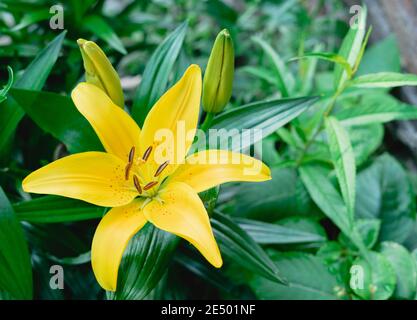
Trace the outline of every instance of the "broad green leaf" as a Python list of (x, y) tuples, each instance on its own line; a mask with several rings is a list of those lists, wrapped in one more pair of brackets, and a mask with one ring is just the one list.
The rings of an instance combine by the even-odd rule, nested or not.
[(352, 146), (355, 156), (355, 161), (358, 167), (365, 162), (378, 148), (381, 144), (383, 140), (384, 136), (384, 129), (383, 125), (379, 124), (373, 124), (369, 125), (356, 126), (351, 128), (347, 128), (351, 141)]
[(387, 259), (382, 254), (375, 252), (369, 252), (367, 260), (359, 258), (354, 261), (351, 271), (352, 277), (350, 283), (351, 287), (355, 294), (363, 299), (370, 300), (385, 300), (391, 297), (395, 289), (396, 283), (396, 276), (394, 270)]
[(329, 145), (330, 153), (343, 198), (348, 210), (349, 218), (353, 221), (354, 210), (355, 206), (355, 191), (356, 175), (355, 158), (348, 133), (346, 131), (340, 123), (334, 117), (330, 117), (325, 120), (327, 134), (329, 141)]
[(378, 251), (385, 256), (393, 268), (395, 272), (397, 281), (395, 282), (397, 283), (393, 297), (400, 299), (414, 299), (416, 294), (417, 282), (417, 272), (416, 265), (414, 259), (410, 253), (402, 246), (394, 242), (384, 242), (381, 243)]
[(6, 291), (9, 295), (15, 299), (31, 299), (33, 294), (32, 274), (31, 263), (28, 248), (24, 234), (20, 224), (16, 217), (12, 207), (2, 188), (0, 186), (0, 291)]
[[(366, 28), (367, 9), (364, 5), (359, 16), (357, 25), (351, 26), (343, 41), (339, 51), (338, 55), (343, 56), (352, 68), (357, 64), (357, 59), (360, 54), (363, 41), (365, 36)], [(336, 90), (340, 90), (343, 85), (348, 78), (348, 76), (345, 70), (342, 66), (337, 64), (334, 71), (334, 84)]]
[(203, 139), (199, 139), (194, 146), (200, 150), (208, 146), (211, 148), (232, 148), (229, 150), (238, 151), (243, 150), (268, 136), (298, 116), (318, 100), (314, 97), (299, 98), (256, 102), (232, 109), (214, 118), (210, 129), (217, 129), (210, 132), (208, 137)]
[[(22, 76), (17, 79), (13, 87), (16, 88), (34, 90), (41, 90), (49, 74), (59, 55), (66, 32), (66, 30), (59, 35), (42, 50), (38, 54), (26, 69), (22, 75)], [(2, 115), (0, 118), (0, 154), (4, 153), (6, 148), (13, 137), (18, 124), (24, 115), (23, 109), (12, 99), (8, 99), (1, 105)]]
[(117, 289), (115, 293), (108, 292), (108, 298), (116, 300), (137, 300), (144, 299), (158, 283), (167, 269), (178, 243), (179, 238), (174, 235), (160, 230), (149, 223), (135, 235), (129, 243), (124, 253), (121, 265), (119, 269)]
[(417, 86), (417, 75), (411, 74), (406, 74), (390, 72), (380, 72), (382, 73), (369, 74), (360, 76), (354, 79), (347, 84), (351, 87), (364, 88), (390, 88), (404, 86)]
[(274, 67), (277, 85), (283, 97), (285, 98), (289, 96), (293, 88), (294, 82), (293, 76), (291, 74), (287, 69), (284, 62), (276, 51), (266, 42), (262, 39), (258, 37), (254, 37), (253, 40), (256, 43), (261, 47), (272, 63)]
[(34, 122), (43, 130), (65, 144), (69, 151), (73, 153), (89, 151), (99, 151), (103, 150), (102, 146), (97, 136), (89, 123), (76, 108), (70, 97), (48, 92), (43, 92), (15, 89), (11, 89), (11, 95), (14, 99)]
[(302, 180), (312, 198), (316, 204), (323, 212), (361, 251), (365, 255), (367, 251), (359, 234), (355, 227), (341, 196), (333, 185), (328, 177), (328, 172), (324, 167), (313, 164), (305, 165), (299, 169)]
[(84, 28), (85, 28), (109, 44), (113, 48), (122, 54), (126, 54), (127, 52), (120, 39), (114, 31), (110, 26), (101, 16), (96, 15), (92, 15), (84, 18), (82, 23)]
[(47, 223), (68, 222), (72, 222), (100, 218), (104, 215), (105, 209), (101, 207), (95, 206), (85, 202), (68, 198), (53, 196), (44, 196), (42, 197), (13, 204), (13, 208), (19, 220), (34, 223)]
[(285, 279), (281, 275), (279, 270), (273, 263), (268, 256), (258, 244), (243, 230), (227, 216), (217, 211), (215, 211), (211, 221), (212, 226), (215, 237), (218, 242), (222, 255), (244, 268), (276, 282), (285, 283)]
[[(380, 220), (376, 219), (357, 219), (355, 222), (359, 233), (365, 245), (370, 250), (377, 242), (379, 235), (381, 224)], [(347, 247), (351, 248), (352, 250), (356, 251), (357, 249), (345, 235), (341, 234), (339, 238), (340, 243), (342, 243)]]
[(283, 285), (258, 276), (256, 276), (251, 280), (250, 285), (259, 299), (276, 300), (337, 300), (345, 297), (345, 289), (338, 282), (335, 275), (331, 274), (322, 259), (313, 255), (299, 252), (292, 252), (282, 253), (274, 251), (269, 252), (271, 258), (288, 281), (288, 285)]
[(352, 74), (352, 67), (344, 57), (334, 53), (328, 52), (309, 52), (311, 53), (306, 53), (302, 56), (294, 58), (293, 58), (289, 61), (292, 61), (302, 59), (308, 59), (313, 58), (331, 62), (341, 65), (344, 69), (348, 76), (349, 78)]
[(270, 223), (261, 222), (256, 220), (245, 219), (239, 218), (235, 218), (234, 221), (259, 244), (295, 244), (318, 243), (325, 241), (327, 239), (321, 235), (316, 233), (312, 233), (297, 229)]
[(360, 75), (383, 72), (401, 72), (401, 56), (398, 43), (396, 36), (393, 34), (378, 42), (366, 50), (356, 75)]
[(275, 166), (271, 168), (272, 179), (266, 182), (254, 183), (245, 183), (227, 186), (227, 185), (222, 186), (222, 190), (219, 200), (224, 203), (221, 209), (224, 213), (227, 210), (231, 215), (265, 221), (269, 222), (273, 222), (281, 218), (293, 215), (310, 215), (313, 210), (313, 204), (295, 169), (289, 168), (282, 168)]
[(135, 96), (132, 111), (132, 116), (140, 126), (142, 126), (147, 114), (155, 103), (162, 95), (166, 91), (170, 73), (179, 54), (184, 40), (187, 29), (187, 22), (184, 22), (173, 31), (156, 49), (149, 60), (142, 75), (142, 79)]
[(357, 126), (375, 123), (384, 123), (396, 120), (408, 120), (417, 119), (417, 109), (413, 106), (401, 103), (391, 96), (379, 95), (372, 95), (363, 97), (360, 102), (360, 106), (345, 108), (336, 112), (335, 116), (344, 126)]
[(412, 229), (416, 214), (415, 200), (411, 184), (405, 171), (398, 162), (391, 155), (385, 154), (376, 159), (373, 164), (359, 173), (357, 179), (356, 202), (356, 215), (361, 218), (376, 218), (381, 220), (381, 229), (379, 239), (381, 241), (394, 241), (400, 243), (406, 240)]

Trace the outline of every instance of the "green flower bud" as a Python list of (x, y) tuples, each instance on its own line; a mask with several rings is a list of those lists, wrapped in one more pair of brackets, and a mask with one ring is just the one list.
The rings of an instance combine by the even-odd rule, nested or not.
[(227, 29), (223, 29), (217, 36), (210, 55), (204, 77), (203, 84), (203, 91), (202, 100), (203, 108), (206, 112), (213, 113), (218, 113), (222, 111), (230, 99), (232, 93), (232, 89), (234, 69), (234, 55), (233, 42)]
[(78, 39), (77, 42), (80, 48), (81, 54), (83, 59), (85, 72), (85, 77), (87, 82), (97, 86), (105, 92), (115, 104), (123, 108), (124, 106), (124, 98), (120, 80), (116, 70), (115, 70), (105, 54), (96, 43), (82, 39)]

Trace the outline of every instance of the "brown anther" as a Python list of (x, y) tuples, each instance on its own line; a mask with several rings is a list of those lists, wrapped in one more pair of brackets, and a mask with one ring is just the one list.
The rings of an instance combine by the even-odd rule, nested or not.
[(135, 152), (135, 146), (133, 146), (130, 151), (129, 154), (128, 158), (129, 162), (129, 163), (133, 163)]
[(139, 193), (140, 194), (142, 194), (142, 189), (140, 185), (138, 177), (135, 175), (133, 175), (133, 179), (135, 187)]
[(143, 189), (145, 190), (149, 190), (150, 189), (159, 183), (156, 181), (152, 181), (145, 185)]
[(166, 161), (159, 166), (154, 175), (154, 177), (156, 177), (160, 175), (164, 169), (168, 166), (169, 162), (169, 161), (170, 160)]
[(129, 178), (129, 174), (132, 166), (132, 162), (131, 162), (127, 163), (127, 164), (125, 168), (125, 180), (128, 180)]
[(143, 160), (146, 161), (147, 161), (152, 151), (152, 146), (149, 146), (144, 153), (142, 157)]

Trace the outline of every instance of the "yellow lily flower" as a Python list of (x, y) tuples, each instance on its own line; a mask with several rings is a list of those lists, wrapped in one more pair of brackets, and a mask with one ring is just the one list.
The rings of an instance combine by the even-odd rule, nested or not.
[[(204, 257), (214, 266), (218, 268), (222, 266), (222, 258), (211, 228), (209, 218), (204, 206), (197, 193), (206, 190), (222, 183), (233, 181), (264, 181), (270, 179), (270, 169), (260, 161), (245, 155), (224, 150), (206, 150), (195, 153), (187, 157), (197, 128), (202, 84), (200, 68), (196, 65), (191, 65), (180, 80), (160, 98), (149, 113), (141, 130), (128, 113), (116, 106), (104, 92), (95, 86), (87, 83), (79, 83), (72, 93), (72, 98), (77, 108), (90, 123), (103, 144), (106, 152), (87, 152), (68, 156), (53, 162), (37, 170), (23, 180), (23, 189), (27, 192), (58, 195), (83, 200), (99, 206), (113, 207), (102, 219), (97, 228), (93, 240), (91, 254), (93, 271), (100, 285), (111, 292), (116, 290), (118, 270), (123, 253), (130, 239), (148, 222), (161, 229), (184, 238), (197, 248)], [(156, 138), (162, 129), (173, 133), (174, 139), (162, 142)], [(180, 125), (189, 133), (186, 140), (178, 134)], [(161, 145), (165, 156), (164, 161), (160, 160)]]

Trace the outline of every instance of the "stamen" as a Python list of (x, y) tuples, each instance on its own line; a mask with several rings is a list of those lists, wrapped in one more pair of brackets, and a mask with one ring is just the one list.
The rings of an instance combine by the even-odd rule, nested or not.
[(145, 161), (147, 161), (152, 151), (152, 146), (149, 146), (144, 153), (142, 159)]
[(133, 179), (135, 187), (139, 193), (140, 194), (142, 194), (142, 189), (140, 185), (138, 177), (135, 175), (133, 175)]
[(148, 190), (152, 188), (153, 187), (159, 183), (157, 181), (153, 181), (151, 182), (150, 182), (144, 186), (144, 190)]
[(160, 175), (164, 169), (168, 166), (169, 162), (169, 160), (166, 161), (159, 166), (154, 175), (154, 177), (156, 177)]
[(132, 166), (132, 162), (131, 162), (127, 163), (127, 164), (125, 168), (125, 180), (128, 180), (129, 178), (129, 174)]
[(130, 163), (132, 163), (134, 159), (135, 151), (135, 146), (133, 146), (130, 151), (129, 154), (128, 159)]

